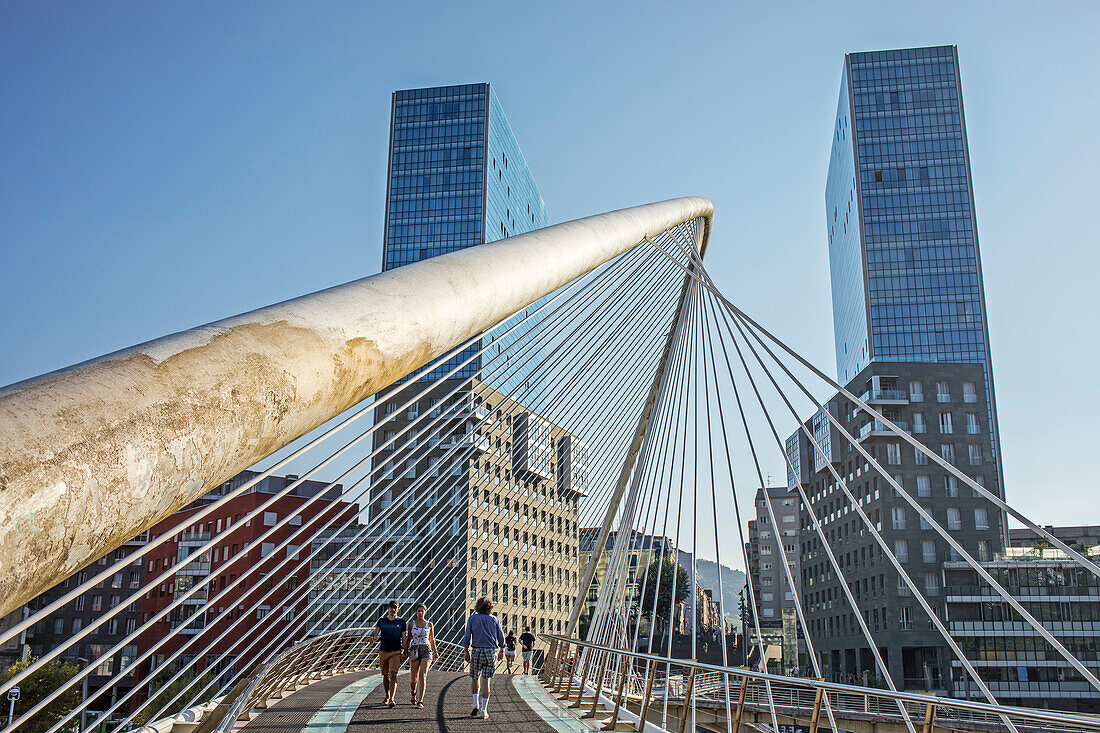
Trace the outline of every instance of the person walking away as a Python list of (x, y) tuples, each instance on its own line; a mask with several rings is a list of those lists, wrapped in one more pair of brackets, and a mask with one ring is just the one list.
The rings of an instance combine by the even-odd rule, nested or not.
[(372, 641), (379, 641), (379, 657), (385, 698), (383, 704), (391, 708), (396, 707), (396, 677), (405, 655), (405, 650), (408, 646), (406, 621), (398, 615), (400, 605), (395, 601), (391, 601), (385, 614), (376, 623)]
[(426, 685), (426, 676), (432, 660), (439, 658), (432, 622), (426, 620), (426, 604), (418, 603), (414, 608), (414, 619), (410, 622), (407, 636), (409, 645), (406, 650), (410, 666), (410, 677), (412, 704), (419, 709), (423, 709), (423, 703)]
[(512, 667), (515, 660), (516, 650), (516, 645), (517, 641), (514, 630), (510, 630), (505, 638), (505, 658), (507, 666), (507, 674), (513, 674)]
[(471, 690), (473, 706), (469, 717), (489, 718), (487, 710), (490, 694), (491, 680), (495, 672), (495, 664), (504, 658), (505, 637), (498, 619), (492, 615), (493, 603), (489, 598), (483, 596), (477, 600), (474, 611), (467, 620), (463, 642), (465, 660), (470, 663)]
[(524, 628), (524, 632), (520, 637), (520, 641), (522, 646), (523, 674), (530, 674), (531, 662), (533, 654), (533, 649), (536, 638), (531, 632), (529, 626)]

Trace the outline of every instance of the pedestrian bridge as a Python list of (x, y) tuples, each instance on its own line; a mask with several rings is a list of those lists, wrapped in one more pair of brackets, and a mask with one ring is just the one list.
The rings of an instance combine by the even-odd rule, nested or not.
[[(570, 732), (601, 731), (812, 731), (840, 730), (862, 733), (903, 731), (911, 729), (981, 733), (1009, 728), (1024, 731), (1100, 731), (1100, 719), (912, 695), (762, 674), (745, 668), (723, 668), (680, 660), (667, 660), (553, 637), (551, 654), (531, 674), (507, 673), (502, 662), (494, 678), (488, 721), (471, 715), (470, 686), (458, 646), (444, 643), (434, 671), (430, 672), (423, 710), (412, 705), (407, 668), (398, 675), (397, 707), (385, 706), (369, 630), (335, 634), (288, 651), (222, 699), (149, 726), (149, 733), (190, 733), (196, 730), (245, 730), (251, 733), (313, 733), (321, 728), (327, 733), (373, 729), (410, 731), (517, 730)], [(838, 728), (828, 728), (824, 723), (827, 709)]]
[[(120, 733), (138, 722), (160, 733), (341, 729), (382, 726), (400, 730), (537, 729), (788, 731), (1100, 731), (1097, 718), (1001, 705), (988, 684), (995, 667), (955, 639), (924, 576), (915, 580), (869, 513), (867, 495), (828, 458), (830, 449), (859, 458), (869, 473), (975, 574), (983, 588), (1074, 679), (1100, 693), (1095, 659), (1079, 659), (1054, 624), (1041, 621), (944, 526), (817, 397), (836, 390), (882, 434), (946, 472), (992, 509), (1029, 527), (1085, 576), (1100, 578), (1100, 568), (976, 481), (810, 363), (721, 293), (703, 264), (712, 236), (713, 206), (703, 198), (684, 198), (598, 215), (434, 258), (156, 340), (7, 387), (0, 398), (0, 618), (52, 588), (56, 593), (0, 633), (1, 645), (92, 597), (91, 619), (0, 686), (7, 694), (55, 659), (76, 662), (78, 672), (60, 687), (15, 703), (8, 730), (70, 730), (93, 704), (104, 733)], [(798, 476), (780, 437), (800, 430), (832, 478), (835, 494), (825, 516), (796, 481), (790, 490), (842, 591), (828, 606), (850, 615), (879, 688), (837, 684), (789, 565), (782, 563), (785, 595), (802, 645), (804, 678), (785, 677), (793, 659), (768, 672), (738, 668), (721, 643), (721, 664), (703, 664), (700, 638), (725, 639), (732, 600), (703, 593), (698, 560), (713, 562), (721, 589), (724, 562), (748, 567), (744, 514), (765, 482), (763, 457), (770, 456)], [(901, 660), (880, 653), (880, 629), (825, 524), (840, 516), (855, 531), (872, 539), (934, 641), (950, 654), (956, 678), (976, 691), (974, 701), (905, 692)], [(445, 652), (431, 676), (431, 704), (381, 709), (370, 630), (384, 601), (426, 601)], [(537, 677), (499, 675), (488, 721), (469, 719), (458, 639), (474, 599), (488, 595), (509, 628), (531, 624), (539, 637)], [(747, 584), (747, 618), (757, 657), (766, 659), (755, 583)], [(141, 604), (141, 617), (121, 631), (118, 615)], [(287, 476), (283, 489), (257, 492), (276, 471)], [(802, 420), (816, 410), (831, 444)], [(763, 491), (760, 509), (776, 527), (772, 495)], [(131, 555), (113, 551), (154, 527)], [(581, 527), (591, 532), (588, 557), (581, 558)], [(251, 492), (257, 500), (243, 509), (226, 509)], [(103, 684), (84, 695), (93, 673)]]

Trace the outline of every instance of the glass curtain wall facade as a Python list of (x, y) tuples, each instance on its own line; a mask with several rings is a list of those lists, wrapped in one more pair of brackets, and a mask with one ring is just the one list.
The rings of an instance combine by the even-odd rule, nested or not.
[(998, 466), (999, 456), (991, 364), (957, 51), (954, 45), (848, 54), (845, 62), (826, 191), (826, 199), (838, 378), (845, 384), (873, 362), (982, 363), (989, 409), (987, 419)]
[[(545, 205), (491, 85), (483, 83), (396, 91), (392, 97), (391, 138), (383, 266), (387, 270), (439, 255), (544, 227), (547, 222)], [(435, 380), (481, 349), (475, 345), (433, 370), (425, 379)], [(465, 366), (455, 377), (470, 377), (504, 345)]]

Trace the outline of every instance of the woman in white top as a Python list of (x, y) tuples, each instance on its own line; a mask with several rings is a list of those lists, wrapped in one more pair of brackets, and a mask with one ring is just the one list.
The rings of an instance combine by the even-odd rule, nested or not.
[(426, 684), (426, 675), (432, 660), (437, 659), (439, 655), (434, 634), (433, 624), (426, 620), (426, 605), (418, 602), (414, 610), (415, 615), (408, 627), (408, 655), (410, 666), (410, 677), (412, 704), (422, 710)]

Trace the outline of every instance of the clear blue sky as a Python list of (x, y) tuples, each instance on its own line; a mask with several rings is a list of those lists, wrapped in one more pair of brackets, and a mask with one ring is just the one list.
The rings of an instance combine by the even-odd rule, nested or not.
[(843, 54), (847, 51), (951, 43), (960, 53), (1009, 499), (1040, 523), (1100, 522), (1095, 459), (1100, 392), (1096, 372), (1100, 109), (1100, 5), (1093, 3), (560, 3), (2, 3), (0, 7), (0, 277), (0, 383), (6, 384), (154, 337), (373, 273), (379, 269), (390, 92), (405, 87), (477, 81), (493, 82), (555, 221), (679, 195), (707, 195), (718, 207), (709, 267), (727, 294), (831, 373), (834, 369), (823, 194)]

